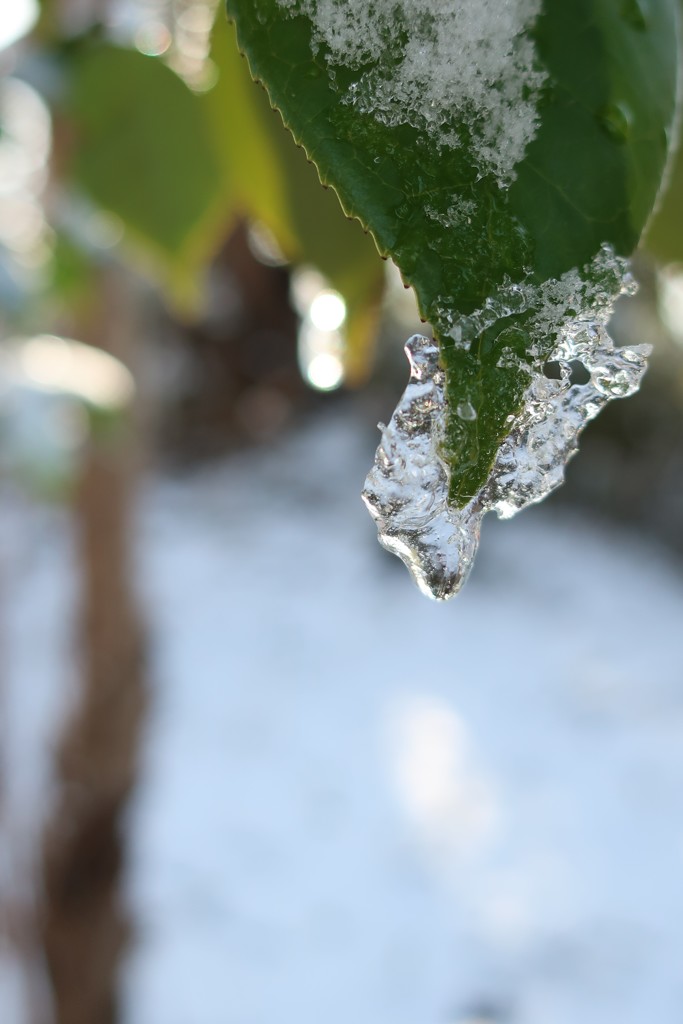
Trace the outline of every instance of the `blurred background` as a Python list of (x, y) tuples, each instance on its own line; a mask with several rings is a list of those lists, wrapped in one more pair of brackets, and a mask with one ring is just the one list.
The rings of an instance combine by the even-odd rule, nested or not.
[(379, 434), (408, 378), (402, 343), (421, 327), (412, 296), (357, 223), (347, 221), (248, 74), (221, 8), (211, 0), (5, 0), (0, 9), (0, 1021), (4, 1024), (577, 1024), (677, 1021), (683, 1004), (683, 670), (680, 657), (683, 531), (683, 159), (635, 263), (640, 292), (619, 303), (612, 326), (618, 342), (653, 344), (652, 366), (638, 396), (612, 405), (588, 430), (563, 490), (510, 523), (487, 522), (473, 579), (456, 602), (440, 607), (421, 598), (399, 561), (383, 552), (359, 495)]

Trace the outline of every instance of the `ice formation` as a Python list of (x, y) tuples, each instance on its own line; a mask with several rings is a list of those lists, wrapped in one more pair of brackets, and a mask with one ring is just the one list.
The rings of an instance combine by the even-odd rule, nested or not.
[(425, 132), (435, 147), (458, 146), (461, 140), (453, 131), (453, 115), (467, 127), (474, 160), (481, 170), (494, 172), (502, 183), (509, 182), (537, 128), (536, 102), (546, 74), (537, 63), (534, 44), (528, 32), (541, 10), (540, 0), (433, 0), (344, 0), (277, 0), (289, 12), (305, 14), (313, 23), (313, 44), (318, 52), (324, 45), (327, 64), (360, 69), (359, 76), (343, 99), (386, 125), (408, 123)]
[[(502, 350), (496, 368), (521, 371), (529, 381), (520, 410), (508, 417), (510, 431), (500, 444), (488, 480), (464, 508), (450, 503), (447, 434), (456, 415), (476, 443), (477, 402), (464, 393), (448, 406), (445, 373), (438, 344), (416, 334), (405, 345), (412, 371), (410, 382), (382, 438), (362, 495), (377, 523), (381, 544), (401, 557), (426, 595), (443, 600), (455, 594), (467, 579), (477, 549), (481, 520), (488, 510), (504, 518), (543, 498), (563, 481), (566, 462), (576, 452), (580, 431), (610, 399), (634, 393), (646, 368), (647, 345), (616, 349), (605, 327), (617, 293), (629, 284), (624, 264), (605, 246), (590, 265), (543, 284), (506, 280), (481, 308), (461, 319), (453, 315), (453, 297), (445, 293), (432, 308), (444, 344), (468, 351), (492, 326), (510, 317), (530, 341), (522, 357), (512, 343)], [(412, 125), (436, 161), (444, 150), (463, 145), (478, 175), (493, 174), (504, 192), (539, 126), (538, 101), (548, 74), (539, 62), (531, 32), (541, 12), (542, 0), (309, 0), (275, 0), (287, 14), (307, 16), (312, 26), (311, 47), (318, 63), (324, 62), (341, 102), (387, 126)], [(424, 195), (424, 217), (450, 230), (469, 225), (476, 210), (473, 199), (455, 192), (444, 210)], [(585, 384), (572, 383), (572, 363), (581, 362), (589, 378)], [(543, 371), (547, 360), (559, 365), (559, 379), (552, 379)]]
[[(605, 325), (612, 307), (606, 293), (585, 284), (575, 271), (538, 289), (526, 291), (526, 299), (536, 305), (536, 323), (558, 337), (549, 359), (560, 364), (560, 379), (547, 378), (540, 358), (521, 409), (500, 448), (486, 485), (463, 509), (448, 503), (449, 475), (442, 454), (446, 420), (445, 373), (441, 365), (437, 343), (416, 334), (405, 345), (411, 368), (411, 379), (387, 427), (380, 426), (382, 437), (362, 495), (376, 523), (382, 545), (402, 558), (422, 592), (440, 601), (455, 595), (467, 579), (477, 550), (482, 517), (490, 510), (505, 518), (542, 499), (563, 482), (565, 464), (577, 450), (579, 433), (609, 400), (635, 393), (645, 370), (649, 346), (615, 347)], [(572, 362), (579, 361), (590, 376), (586, 384), (571, 384)], [(603, 252), (599, 260), (617, 264)], [(580, 312), (569, 314), (573, 299)], [(628, 277), (623, 277), (624, 289), (629, 285)]]

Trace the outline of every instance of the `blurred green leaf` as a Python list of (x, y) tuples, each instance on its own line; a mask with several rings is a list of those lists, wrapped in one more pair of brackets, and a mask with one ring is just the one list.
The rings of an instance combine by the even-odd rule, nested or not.
[(196, 292), (197, 276), (213, 253), (225, 227), (226, 190), (221, 163), (216, 154), (200, 101), (174, 72), (157, 59), (131, 50), (89, 41), (75, 55), (70, 81), (69, 111), (75, 135), (72, 152), (74, 178), (94, 201), (121, 219), (130, 237), (135, 240), (160, 272), (174, 300), (182, 305), (192, 300)]
[(214, 30), (211, 55), (219, 71), (218, 83), (204, 98), (219, 146), (225, 180), (244, 213), (268, 226), (289, 261), (311, 263), (344, 296), (348, 311), (346, 329), (347, 340), (346, 363), (347, 378), (352, 384), (366, 376), (376, 332), (378, 307), (384, 280), (383, 267), (372, 239), (364, 234), (359, 224), (346, 220), (335, 194), (321, 189), (316, 169), (307, 162), (304, 152), (295, 147), (279, 116), (272, 110), (265, 91), (255, 88), (245, 60), (238, 53), (233, 27), (219, 14)]
[[(457, 315), (474, 312), (509, 282), (537, 285), (587, 264), (606, 242), (619, 254), (628, 255), (636, 245), (659, 186), (675, 104), (677, 59), (674, 0), (546, 0), (533, 33), (538, 58), (548, 77), (537, 105), (538, 127), (508, 189), (494, 173), (484, 173), (475, 152), (472, 124), (451, 110), (444, 126), (461, 142), (436, 153), (421, 130), (407, 123), (388, 124), (342, 100), (369, 71), (383, 76), (400, 65), (412, 28), (396, 6), (402, 43), (355, 68), (329, 62), (326, 44), (313, 37), (313, 24), (298, 2), (284, 4), (274, 0), (227, 0), (254, 77), (266, 83), (271, 100), (319, 170), (322, 181), (336, 188), (344, 209), (372, 230), (381, 253), (393, 256), (438, 337), (446, 370), (449, 410), (473, 401), (478, 415), (467, 423), (450, 411), (446, 446), (451, 472), (451, 500), (463, 506), (483, 487), (501, 442), (520, 407), (532, 372), (553, 349), (554, 336), (532, 334), (528, 316), (505, 316), (465, 350), (450, 337)], [(453, 203), (469, 212), (454, 224)]]
[[(681, 126), (679, 121), (678, 130), (674, 134), (676, 145), (675, 151), (671, 154), (662, 192), (653, 215), (647, 226), (643, 241), (643, 248), (660, 263), (683, 262), (683, 139), (681, 135)], [(683, 33), (683, 0), (678, 0), (679, 16), (679, 41)]]
[(55, 231), (49, 266), (47, 287), (48, 291), (58, 302), (77, 307), (87, 301), (92, 292), (94, 284), (94, 276), (92, 257), (63, 231)]
[(213, 31), (210, 57), (217, 68), (217, 82), (202, 98), (208, 122), (211, 126), (225, 186), (243, 215), (263, 221), (273, 232), (283, 252), (292, 258), (299, 250), (289, 208), (286, 185), (280, 166), (272, 125), (273, 116), (266, 99), (257, 95), (244, 60), (240, 58), (235, 44), (233, 31), (219, 11)]
[(647, 228), (643, 241), (643, 248), (657, 260), (662, 263), (683, 262), (683, 146), (679, 145), (671, 164), (661, 202)]

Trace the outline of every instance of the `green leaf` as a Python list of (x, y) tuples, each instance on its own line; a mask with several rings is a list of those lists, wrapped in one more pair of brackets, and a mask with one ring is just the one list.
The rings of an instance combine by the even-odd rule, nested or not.
[(75, 180), (97, 204), (121, 218), (129, 234), (159, 269), (177, 301), (191, 300), (196, 284), (196, 276), (213, 253), (224, 224), (217, 215), (219, 200), (224, 208), (225, 185), (200, 101), (174, 72), (156, 58), (134, 51), (87, 40), (76, 50), (71, 71), (68, 111), (73, 126), (72, 161)]
[(683, 263), (683, 146), (679, 137), (679, 143), (666, 177), (666, 187), (660, 203), (647, 227), (643, 240), (643, 248), (660, 263)]
[(255, 89), (244, 60), (237, 51), (232, 28), (219, 13), (213, 28), (210, 56), (216, 70), (216, 81), (213, 87), (201, 98), (220, 162), (224, 185), (234, 203), (236, 212), (264, 222), (275, 235), (282, 250), (288, 255), (297, 249), (295, 233), (291, 219), (286, 186), (279, 164), (279, 157), (274, 137), (273, 116), (266, 98)]
[(279, 116), (272, 109), (264, 90), (255, 88), (245, 60), (238, 54), (233, 27), (219, 15), (213, 31), (211, 57), (218, 70), (218, 82), (204, 99), (222, 162), (224, 179), (237, 206), (248, 216), (268, 226), (288, 260), (313, 264), (345, 299), (347, 307), (345, 364), (348, 383), (360, 382), (368, 372), (384, 278), (383, 267), (372, 239), (364, 234), (359, 224), (346, 220), (333, 193), (322, 190), (315, 168), (309, 164), (303, 151), (295, 147)]
[[(661, 263), (683, 262), (683, 143), (679, 122), (678, 129), (674, 134), (676, 147), (670, 156), (661, 193), (654, 211), (646, 227), (642, 243), (644, 249), (648, 254)], [(678, 0), (679, 18), (679, 40), (683, 29), (683, 0)]]
[[(390, 46), (363, 51), (362, 63), (340, 64), (307, 13), (317, 9), (305, 0), (227, 0), (254, 77), (262, 80), (296, 140), (304, 145), (323, 182), (334, 187), (347, 214), (355, 216), (372, 231), (381, 253), (392, 256), (416, 293), (421, 312), (435, 330), (447, 376), (448, 418), (445, 455), (451, 470), (450, 500), (462, 507), (484, 486), (500, 444), (521, 404), (531, 375), (554, 348), (554, 331), (540, 332), (532, 311), (506, 311), (475, 333), (466, 349), (459, 343), (457, 317), (472, 315), (514, 285), (534, 288), (575, 268), (587, 268), (606, 243), (617, 255), (628, 256), (636, 245), (656, 195), (666, 157), (675, 104), (676, 63), (675, 0), (545, 0), (532, 32), (539, 76), (519, 102), (535, 102), (537, 129), (507, 176), (494, 166), (507, 155), (503, 147), (482, 163), (480, 133), (486, 134), (486, 117), (456, 105), (443, 112), (442, 132), (458, 140), (457, 145), (435, 145), (424, 123), (377, 115), (371, 104), (349, 101), (372, 75), (391, 83), (410, 45), (412, 25), (399, 21)], [(500, 83), (489, 84), (492, 112), (500, 106)], [(463, 420), (454, 410), (470, 402), (478, 415)], [(395, 19), (404, 18), (401, 5), (394, 6)]]
[(47, 293), (52, 300), (69, 307), (73, 310), (87, 304), (91, 300), (94, 290), (96, 273), (92, 258), (92, 253), (88, 253), (63, 231), (57, 230), (55, 234), (48, 268)]

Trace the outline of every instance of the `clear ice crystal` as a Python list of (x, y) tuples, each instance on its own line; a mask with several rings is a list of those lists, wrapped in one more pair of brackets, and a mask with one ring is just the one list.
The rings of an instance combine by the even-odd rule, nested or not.
[(388, 426), (384, 427), (374, 463), (365, 481), (363, 498), (378, 526), (380, 542), (404, 561), (423, 593), (438, 600), (445, 600), (457, 591), (466, 580), (477, 549), (481, 511), (470, 506), (461, 511), (448, 506), (448, 471), (440, 456), (445, 420), (445, 375), (439, 363), (439, 350), (436, 343), (420, 335), (413, 335), (404, 346), (411, 366), (411, 378)]
[[(381, 441), (363, 490), (363, 498), (377, 525), (380, 543), (403, 560), (423, 593), (437, 600), (446, 600), (458, 592), (469, 575), (477, 549), (482, 518), (490, 510), (507, 519), (529, 505), (540, 501), (563, 482), (565, 465), (577, 450), (580, 431), (611, 399), (635, 393), (646, 369), (647, 345), (615, 348), (604, 324), (605, 317), (575, 317), (563, 327), (562, 336), (551, 359), (560, 363), (560, 379), (550, 379), (538, 371), (528, 388), (522, 410), (500, 448), (488, 480), (478, 495), (461, 510), (448, 504), (449, 475), (441, 454), (446, 422), (445, 374), (440, 364), (438, 344), (418, 334), (410, 338), (405, 347), (411, 369), (411, 378), (388, 426), (382, 428)], [(571, 362), (579, 360), (591, 377), (586, 384), (571, 384)]]

